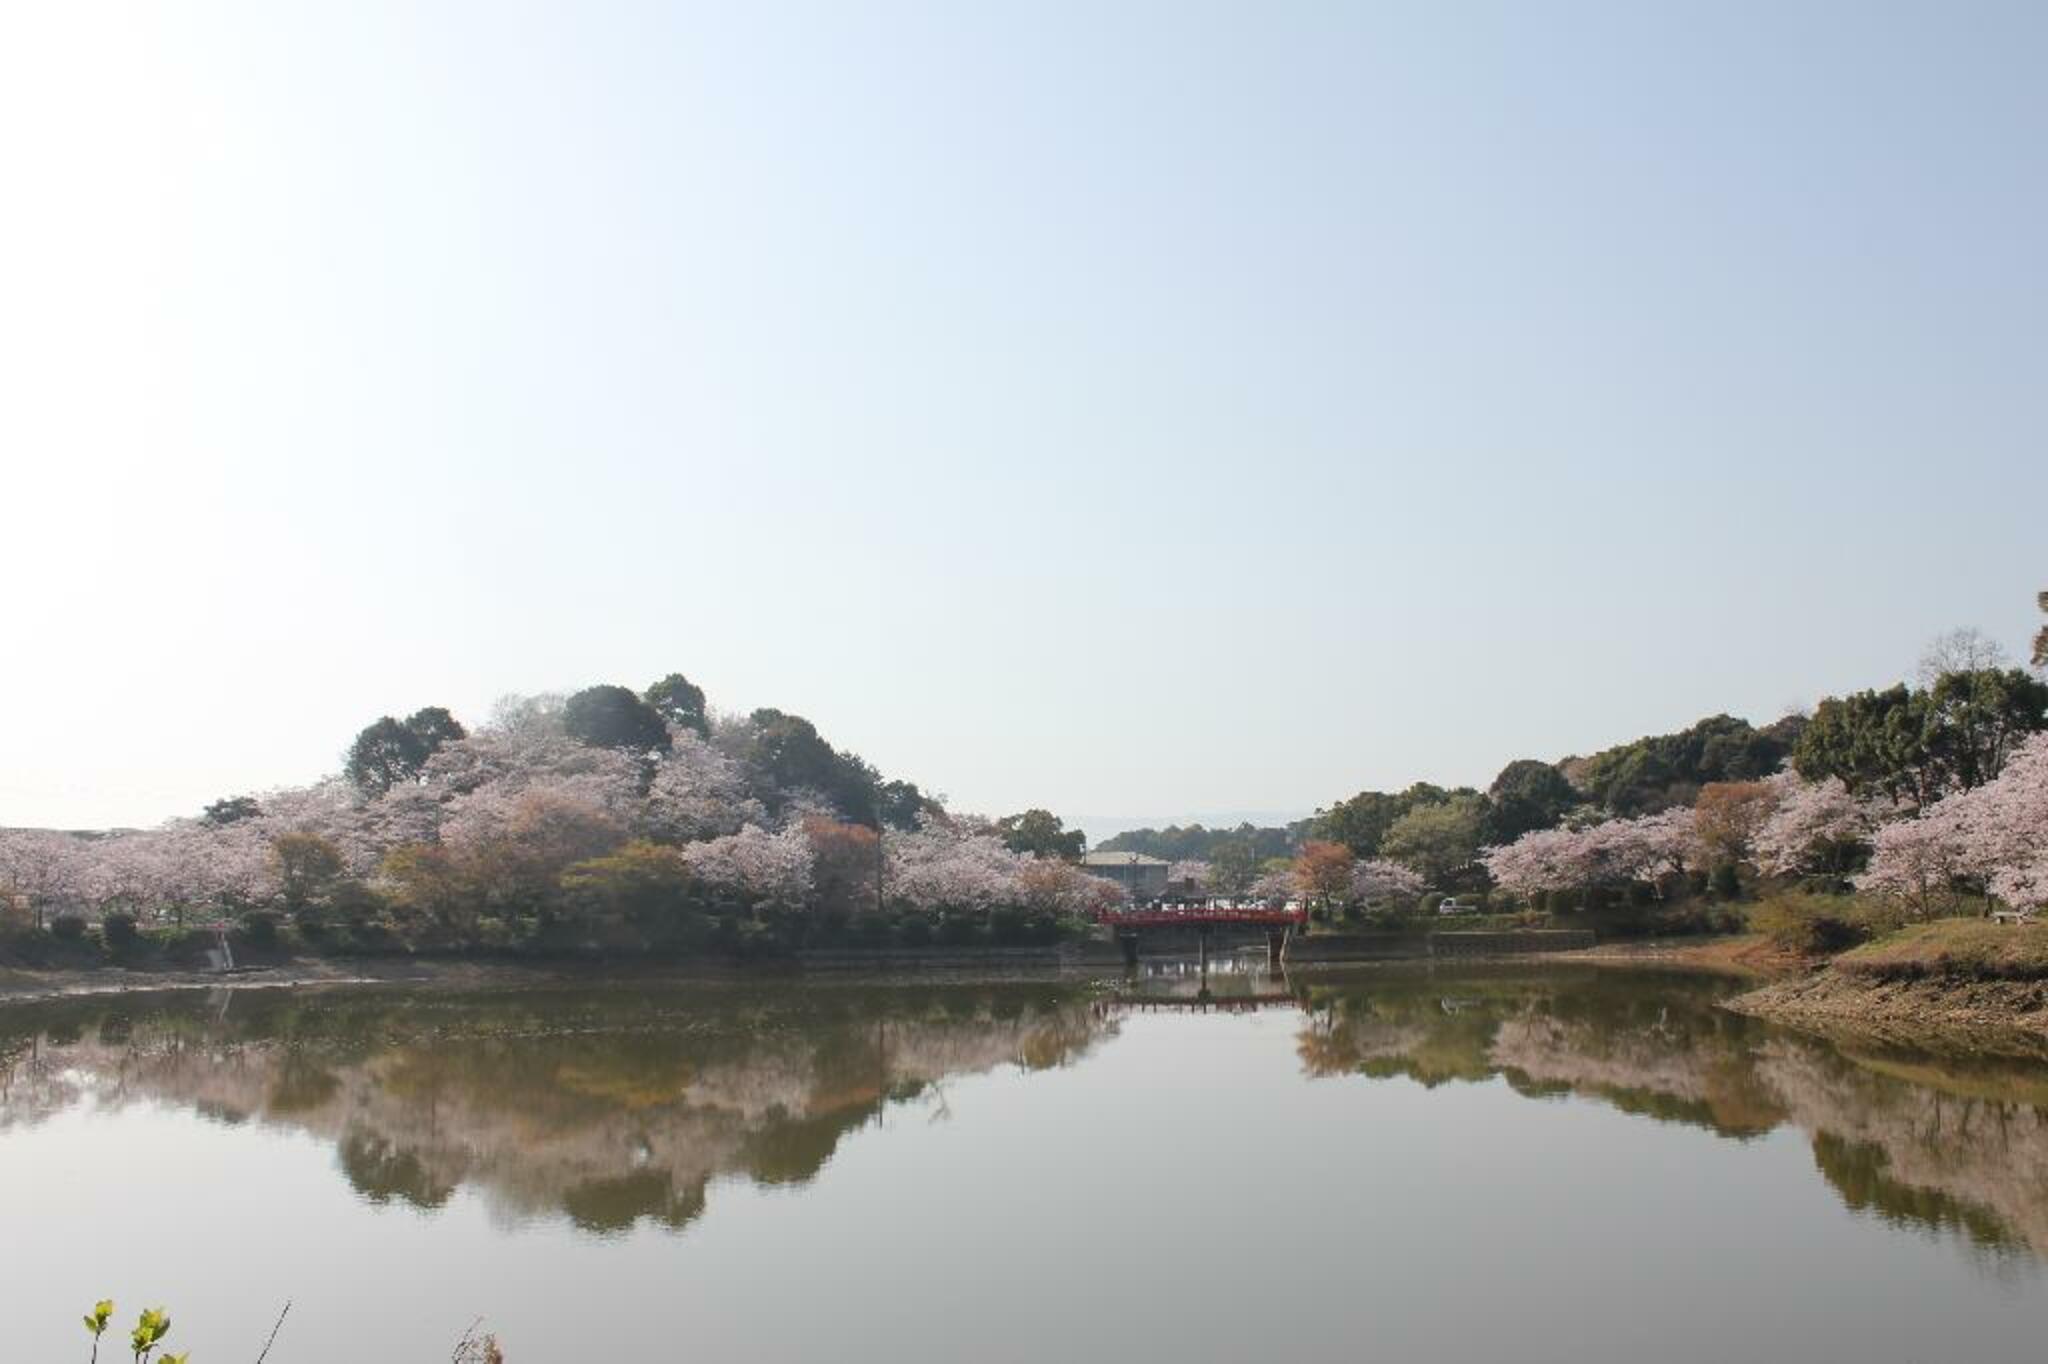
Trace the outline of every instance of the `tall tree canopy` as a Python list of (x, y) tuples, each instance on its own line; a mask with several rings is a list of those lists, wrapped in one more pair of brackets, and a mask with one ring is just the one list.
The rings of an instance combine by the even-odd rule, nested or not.
[(201, 822), (208, 827), (218, 828), (256, 817), (260, 812), (260, 804), (254, 797), (244, 795), (224, 798), (213, 802), (205, 807), (201, 816)]
[(1395, 822), (1412, 810), (1425, 805), (1439, 804), (1455, 796), (1477, 796), (1477, 792), (1468, 787), (1451, 791), (1426, 782), (1418, 782), (1398, 794), (1375, 791), (1364, 791), (1319, 813), (1311, 826), (1316, 838), (1344, 843), (1357, 857), (1369, 859), (1380, 855), (1384, 838)]
[(926, 813), (937, 808), (937, 803), (924, 795), (915, 783), (903, 780), (891, 780), (880, 783), (875, 792), (876, 807), (883, 826), (901, 830), (915, 830)]
[(1206, 827), (1200, 823), (1125, 830), (1097, 844), (1097, 850), (1134, 852), (1171, 861), (1212, 861), (1218, 848), (1229, 842), (1248, 845), (1254, 863), (1273, 858), (1291, 858), (1298, 848), (1309, 821), (1289, 826), (1256, 826), (1247, 821), (1231, 829)]
[[(2034, 637), (2031, 661), (2034, 667), (2048, 670), (2048, 625), (2043, 625)], [(2037, 604), (2042, 612), (2048, 613), (2048, 591), (2042, 591), (2037, 598)]]
[(444, 744), (465, 738), (466, 730), (445, 707), (431, 706), (422, 708), (406, 718), (403, 724), (427, 747), (429, 757)]
[(809, 789), (828, 799), (846, 819), (872, 827), (876, 825), (880, 782), (875, 770), (855, 755), (840, 752), (823, 738), (812, 723), (803, 717), (763, 707), (750, 714), (741, 744), (743, 761), (769, 789), (786, 794)]
[(1805, 722), (1793, 716), (1761, 729), (1728, 715), (1715, 715), (1674, 734), (1649, 736), (1561, 765), (1584, 793), (1597, 803), (1622, 815), (1636, 815), (1693, 803), (1701, 787), (1712, 782), (1757, 780), (1776, 772), (1790, 752)]
[(1870, 690), (1822, 700), (1793, 753), (1798, 772), (1810, 781), (1838, 777), (1853, 793), (1873, 793), (1923, 806), (1949, 793), (1972, 788), (1996, 778), (2008, 756), (2026, 736), (2048, 726), (2048, 686), (2019, 669), (1986, 669), (1943, 674), (1929, 687), (1917, 690), (1902, 684), (1880, 691)]
[(1402, 815), (1388, 830), (1380, 846), (1385, 857), (1418, 872), (1430, 886), (1445, 888), (1475, 863), (1486, 840), (1487, 812), (1485, 798), (1469, 793), (1431, 804), (1419, 805)]
[(1085, 852), (1085, 835), (1081, 829), (1067, 830), (1059, 817), (1039, 807), (998, 819), (996, 827), (1010, 851), (1070, 861), (1077, 861)]
[(384, 715), (357, 733), (344, 758), (344, 775), (365, 794), (381, 794), (394, 786), (414, 780), (426, 763), (444, 744), (467, 737), (464, 729), (444, 707), (425, 707), (401, 721)]
[(1528, 832), (1554, 827), (1581, 797), (1555, 765), (1532, 759), (1521, 759), (1505, 766), (1488, 789), (1488, 837), (1495, 843), (1508, 843)]
[(679, 672), (670, 674), (649, 686), (641, 698), (669, 723), (679, 728), (692, 731), (703, 737), (710, 735), (705, 693)]
[(640, 754), (668, 751), (673, 744), (661, 713), (625, 687), (603, 683), (572, 694), (563, 705), (562, 722), (564, 732), (586, 745)]
[[(1268, 859), (1261, 857), (1254, 841), (1244, 837), (1230, 837), (1213, 845), (1207, 861), (1210, 867), (1209, 884), (1214, 893), (1227, 896), (1236, 896), (1246, 893), (1258, 877), (1263, 863)], [(1286, 857), (1290, 854), (1276, 854), (1275, 857)]]

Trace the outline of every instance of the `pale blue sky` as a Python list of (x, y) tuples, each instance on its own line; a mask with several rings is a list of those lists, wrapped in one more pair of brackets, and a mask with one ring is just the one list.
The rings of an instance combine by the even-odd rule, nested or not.
[(776, 704), (967, 809), (1149, 814), (1308, 809), (1366, 786), (1486, 780), (1508, 759), (1583, 751), (1724, 710), (1767, 721), (1795, 701), (1906, 676), (1929, 635), (1974, 623), (2019, 652), (2048, 572), (2047, 7), (2031, 4), (285, 4), (258, 4), (19, 4), (0, 17), (0, 442), (7, 619), (0, 824), (152, 822), (224, 793), (314, 778), (368, 718), (439, 702), (476, 721), (496, 695), (687, 671), (727, 709)]

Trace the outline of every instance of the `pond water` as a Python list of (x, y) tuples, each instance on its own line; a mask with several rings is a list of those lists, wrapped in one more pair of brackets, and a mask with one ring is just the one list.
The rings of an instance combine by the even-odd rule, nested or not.
[(901, 1361), (1145, 1360), (2004, 1361), (2041, 1358), (2048, 1335), (2048, 1067), (1835, 1045), (1717, 1010), (1727, 984), (1680, 975), (1571, 968), (1388, 972), (1289, 984), (1249, 969), (1208, 982), (1233, 1011), (1182, 1008), (1200, 982), (1171, 964), (1132, 988), (1119, 982), (631, 984), (464, 993), (442, 989), (254, 990), (0, 1008), (0, 1311), (9, 1357), (45, 1363), (86, 1356), (78, 1317), (96, 1297), (172, 1308), (172, 1339), (200, 1364), (253, 1359), (281, 1303), (293, 1302), (272, 1364), (439, 1359), (479, 1315), (517, 1363), (582, 1360)]

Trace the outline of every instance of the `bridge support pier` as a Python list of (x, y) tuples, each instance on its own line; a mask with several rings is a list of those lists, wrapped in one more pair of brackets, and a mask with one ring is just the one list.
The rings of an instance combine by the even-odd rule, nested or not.
[(1138, 934), (1134, 931), (1119, 931), (1116, 936), (1121, 949), (1126, 970), (1135, 970), (1138, 962)]
[(1209, 926), (1203, 925), (1198, 928), (1200, 973), (1205, 979), (1209, 971), (1211, 942), (1211, 930)]
[(1267, 965), (1269, 971), (1278, 972), (1282, 969), (1284, 949), (1288, 930), (1284, 927), (1268, 928), (1266, 936), (1268, 952)]

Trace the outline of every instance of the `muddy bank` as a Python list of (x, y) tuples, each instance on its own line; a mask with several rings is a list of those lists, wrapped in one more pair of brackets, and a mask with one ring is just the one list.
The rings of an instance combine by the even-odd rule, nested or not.
[(1757, 935), (1741, 935), (1729, 937), (1633, 940), (1609, 943), (1571, 954), (1572, 960), (1635, 968), (1665, 966), (1756, 978), (1767, 978), (1797, 973), (1809, 968), (1812, 962)]
[(153, 966), (130, 969), (117, 966), (53, 969), (0, 967), (0, 1005), (47, 999), (192, 990), (431, 984), (467, 989), (603, 981), (705, 983), (797, 975), (916, 979), (929, 976), (991, 980), (1100, 973), (1121, 964), (1116, 947), (1108, 943), (1073, 943), (1025, 948), (965, 947), (851, 949), (745, 962), (715, 959), (680, 962), (617, 960), (498, 961), (450, 958), (295, 958), (230, 973)]
[(218, 988), (242, 989), (401, 983), (444, 983), (460, 987), (526, 983), (572, 978), (577, 972), (506, 963), (404, 959), (345, 960), (305, 958), (224, 974), (211, 971), (168, 968), (125, 969), (113, 966), (78, 969), (43, 969), (0, 967), (0, 1004), (56, 998)]
[(1911, 1045), (1963, 1042), (1986, 1051), (2010, 1054), (2040, 1054), (2048, 1041), (2048, 981), (1973, 980), (1954, 977), (1908, 980), (1886, 979), (1825, 968), (1765, 984), (1724, 1003), (1724, 1007), (1745, 1015), (1835, 1035), (1848, 1033)]

